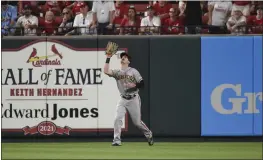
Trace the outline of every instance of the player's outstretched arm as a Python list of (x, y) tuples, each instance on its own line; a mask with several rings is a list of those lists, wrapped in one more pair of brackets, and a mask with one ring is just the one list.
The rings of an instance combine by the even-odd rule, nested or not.
[(109, 67), (110, 59), (112, 55), (107, 54), (106, 63), (105, 61), (104, 69), (104, 73), (110, 76), (113, 76), (113, 73), (111, 69), (109, 69)]

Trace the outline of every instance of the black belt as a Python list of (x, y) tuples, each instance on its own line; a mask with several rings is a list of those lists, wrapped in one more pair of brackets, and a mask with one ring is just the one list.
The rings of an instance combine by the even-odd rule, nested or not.
[(136, 93), (135, 95), (128, 95), (126, 96), (122, 95), (121, 97), (127, 100), (129, 100), (135, 97), (136, 97)]

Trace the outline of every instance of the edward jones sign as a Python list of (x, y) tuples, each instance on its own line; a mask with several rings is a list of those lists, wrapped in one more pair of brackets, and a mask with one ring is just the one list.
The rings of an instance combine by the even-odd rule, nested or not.
[[(105, 53), (104, 49), (78, 49), (61, 43), (57, 41), (37, 41), (28, 45), (18, 49), (2, 51), (2, 131), (23, 131), (25, 135), (37, 134), (38, 133), (45, 135), (60, 134), (69, 134), (73, 131), (87, 131), (87, 132), (100, 130), (100, 131), (113, 130), (113, 122), (115, 117), (116, 103), (119, 97), (119, 93), (117, 89), (115, 80), (110, 78), (104, 74), (102, 69), (105, 62)], [(111, 68), (120, 68), (119, 59), (115, 55), (111, 61)], [(123, 129), (127, 129), (127, 119), (122, 127)]]

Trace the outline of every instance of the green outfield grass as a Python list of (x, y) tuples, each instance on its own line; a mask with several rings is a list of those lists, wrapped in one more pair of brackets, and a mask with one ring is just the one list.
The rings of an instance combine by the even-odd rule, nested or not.
[(168, 143), (156, 142), (154, 146), (150, 146), (145, 142), (124, 142), (122, 147), (112, 147), (110, 142), (106, 143), (106, 142), (84, 142), (82, 143), (2, 143), (2, 158), (5, 159), (129, 159), (198, 159), (262, 159), (262, 143), (258, 142), (238, 142), (234, 143), (230, 142), (220, 143), (211, 142), (203, 143), (205, 142), (189, 143), (180, 143), (174, 142)]

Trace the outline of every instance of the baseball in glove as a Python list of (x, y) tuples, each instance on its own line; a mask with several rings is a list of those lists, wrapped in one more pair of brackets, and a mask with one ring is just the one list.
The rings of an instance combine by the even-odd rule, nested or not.
[(110, 55), (111, 56), (117, 53), (118, 49), (118, 47), (119, 47), (117, 43), (109, 41), (106, 48), (106, 55)]

